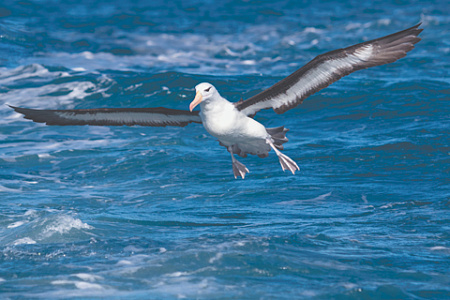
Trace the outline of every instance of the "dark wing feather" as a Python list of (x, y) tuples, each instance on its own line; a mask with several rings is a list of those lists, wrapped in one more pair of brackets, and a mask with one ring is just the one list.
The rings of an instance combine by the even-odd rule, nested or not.
[(161, 107), (153, 108), (110, 108), (88, 109), (66, 110), (40, 110), (23, 108), (11, 106), (16, 112), (23, 114), (24, 118), (32, 120), (39, 123), (44, 123), (48, 125), (86, 125), (109, 126), (120, 126), (124, 125), (129, 126), (137, 125), (144, 126), (154, 126), (158, 127), (165, 126), (178, 126), (182, 127), (192, 122), (197, 123), (202, 123), (199, 113), (195, 111), (193, 112), (181, 110), (171, 109)]
[(380, 38), (355, 45), (342, 49), (335, 50), (318, 56), (297, 71), (260, 93), (246, 100), (236, 104), (237, 109), (248, 115), (253, 115), (261, 109), (273, 108), (276, 113), (280, 114), (302, 103), (304, 99), (326, 87), (343, 77), (355, 71), (375, 66), (391, 63), (405, 56), (407, 52), (413, 49), (415, 44), (421, 40), (417, 37), (423, 29), (418, 28), (420, 23), (411, 28)]

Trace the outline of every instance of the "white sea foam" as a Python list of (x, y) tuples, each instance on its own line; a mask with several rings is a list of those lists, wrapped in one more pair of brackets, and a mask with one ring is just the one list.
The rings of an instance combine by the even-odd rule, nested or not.
[(0, 68), (0, 85), (5, 85), (14, 84), (22, 80), (28, 79), (32, 79), (36, 80), (38, 79), (42, 80), (43, 78), (47, 79), (51, 78), (66, 77), (70, 75), (66, 72), (59, 71), (51, 72), (46, 68), (39, 64), (33, 63), (34, 64), (24, 66), (20, 66), (14, 69)]
[(14, 245), (29, 244), (37, 244), (35, 243), (37, 242), (32, 239), (28, 237), (26, 237), (24, 238), (19, 239), (15, 240), (12, 244)]
[(76, 68), (72, 68), (72, 70), (78, 72), (83, 72), (87, 70), (81, 67), (74, 67)]
[(128, 266), (133, 265), (133, 262), (132, 262), (128, 260), (121, 260), (117, 262), (117, 265), (122, 266)]
[(157, 265), (159, 264), (153, 261), (149, 263), (149, 261), (152, 258), (148, 255), (137, 254), (139, 255), (134, 255), (127, 258), (129, 259), (123, 259), (118, 261), (115, 265), (117, 268), (114, 269), (114, 273), (120, 274), (125, 276), (126, 275), (134, 274), (143, 268), (147, 267), (149, 265)]
[(366, 204), (368, 203), (367, 196), (366, 195), (362, 195), (361, 197), (362, 201)]
[(433, 246), (435, 247), (431, 247), (430, 250), (435, 251), (450, 251), (450, 248), (448, 248), (444, 246)]
[(74, 282), (75, 286), (80, 289), (99, 290), (103, 290), (106, 288), (102, 286), (102, 285), (94, 283), (90, 283), (81, 281), (78, 281)]
[(36, 211), (32, 209), (27, 210), (24, 214), (24, 216), (34, 216), (36, 215)]
[(103, 278), (102, 276), (90, 274), (84, 273), (80, 273), (72, 275), (75, 276), (82, 280), (92, 282), (99, 280), (102, 280)]
[(353, 283), (347, 282), (341, 284), (344, 288), (349, 289), (355, 289), (358, 285)]
[(80, 219), (76, 219), (70, 216), (66, 215), (60, 215), (55, 219), (50, 222), (42, 231), (42, 235), (45, 239), (57, 233), (62, 234), (68, 233), (70, 230), (75, 229), (81, 230), (82, 229), (90, 229), (94, 228), (86, 223), (83, 223)]
[(209, 263), (211, 263), (211, 264), (219, 260), (223, 257), (223, 253), (219, 252), (215, 254), (215, 256), (209, 259)]
[(186, 272), (182, 272), (178, 271), (178, 272), (171, 273), (166, 275), (166, 276), (171, 277), (178, 277), (190, 275), (192, 273)]
[(7, 228), (15, 228), (23, 225), (25, 222), (21, 221), (17, 221), (17, 222), (12, 223), (7, 226)]
[[(87, 139), (83, 140), (77, 139), (70, 139), (58, 142), (51, 140), (40, 142), (24, 143), (22, 144), (23, 150), (21, 151), (19, 156), (15, 156), (14, 159), (16, 159), (24, 156), (35, 155), (41, 156), (40, 160), (53, 158), (54, 154), (64, 151), (83, 150), (88, 149), (103, 148), (107, 146), (111, 146), (116, 147), (121, 145), (124, 143), (129, 143), (131, 140), (119, 139), (103, 139), (91, 140)], [(54, 174), (42, 176), (43, 175), (16, 174), (24, 178), (35, 179), (39, 178), (54, 181), (59, 181), (59, 177)], [(11, 159), (10, 155), (18, 155), (13, 149), (8, 149), (9, 152), (3, 153), (7, 157), (2, 157), (2, 160), (6, 158)], [(82, 131), (90, 132), (90, 126), (85, 128), (78, 129)], [(101, 135), (102, 130), (94, 131), (99, 135)], [(2, 187), (0, 184), (0, 191), (2, 191)], [(6, 192), (8, 188), (4, 187)], [(17, 190), (17, 192), (21, 192), (21, 190)], [(12, 193), (15, 190), (11, 190)]]
[(296, 200), (284, 201), (276, 203), (276, 204), (283, 205), (294, 205), (306, 202), (306, 201), (310, 202), (321, 201), (326, 199), (332, 195), (332, 192), (328, 192), (330, 193), (323, 194), (318, 196), (314, 198), (307, 199), (301, 200)]
[(83, 290), (104, 290), (108, 287), (103, 286), (99, 284), (82, 281), (68, 280), (56, 280), (51, 282), (54, 285), (71, 285), (71, 284), (75, 285), (76, 288)]
[[(34, 84), (29, 87), (24, 87), (17, 89), (12, 88), (3, 93), (1, 102), (15, 106), (22, 106), (30, 108), (36, 107), (41, 108), (53, 108), (57, 107), (72, 108), (75, 100), (81, 99), (94, 94), (100, 94), (104, 97), (108, 97), (107, 90), (115, 82), (105, 75), (100, 76), (96, 82), (86, 81), (69, 81), (54, 83), (54, 79), (62, 76), (67, 77), (71, 75), (56, 71), (51, 71), (40, 65), (34, 64), (30, 66), (24, 66), (11, 70), (2, 68), (3, 73), (0, 77), (0, 84), (15, 84), (21, 80), (31, 80), (34, 82), (38, 81), (39, 85)], [(22, 114), (13, 113), (1, 119), (0, 124), (4, 124), (23, 119)], [(5, 105), (0, 105), (0, 110), (11, 112), (13, 111)]]
[[(18, 89), (13, 89), (2, 95), (2, 99), (6, 103), (19, 106), (24, 106), (28, 107), (37, 106), (41, 108), (52, 108), (65, 105), (71, 105), (75, 99), (81, 99), (93, 93), (91, 91), (96, 89), (96, 86), (91, 82), (82, 81), (80, 82), (69, 82), (58, 84), (48, 84), (38, 87), (33, 87)], [(52, 96), (48, 95), (62, 91), (68, 91), (67, 95)]]

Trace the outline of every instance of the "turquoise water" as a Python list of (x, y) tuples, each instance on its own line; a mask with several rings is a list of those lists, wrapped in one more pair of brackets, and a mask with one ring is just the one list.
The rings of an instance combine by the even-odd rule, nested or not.
[[(393, 1), (300, 1), (170, 1), (46, 1), (3, 1), (0, 5), (0, 221), (0, 298), (218, 299), (450, 299), (449, 171), (450, 85), (450, 19), (447, 2)], [(25, 120), (4, 104), (45, 109), (163, 106), (185, 110), (194, 96), (194, 86), (203, 80), (213, 83), (225, 98), (234, 101), (251, 96), (293, 72), (318, 54), (404, 29), (422, 21), (422, 40), (407, 57), (389, 65), (356, 72), (306, 100), (301, 106), (280, 116), (270, 111), (260, 112), (255, 118), (270, 128), (283, 125), (290, 129), (284, 153), (294, 159), (302, 169), (294, 176), (281, 170), (276, 155), (239, 159), (251, 170), (245, 180), (234, 180), (229, 153), (197, 123), (183, 128), (119, 127), (51, 127)]]

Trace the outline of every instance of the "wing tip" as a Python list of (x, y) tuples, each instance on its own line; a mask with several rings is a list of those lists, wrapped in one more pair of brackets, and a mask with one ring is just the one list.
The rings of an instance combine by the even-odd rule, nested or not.
[(414, 38), (411, 39), (411, 43), (414, 44), (415, 44), (422, 40), (421, 39), (421, 38), (417, 36), (425, 29), (423, 28), (419, 28), (422, 24), (422, 22), (419, 22), (419, 23), (403, 31), (404, 32), (409, 32), (413, 34)]
[(51, 125), (44, 119), (40, 118), (41, 117), (37, 114), (36, 113), (40, 111), (38, 110), (18, 107), (7, 104), (5, 104), (14, 110), (16, 112), (22, 114), (24, 119), (32, 120), (33, 122), (40, 123), (46, 123), (47, 125)]
[(18, 107), (12, 105), (6, 104), (8, 106), (14, 110), (16, 112), (22, 114), (25, 119), (30, 119), (34, 121), (27, 113), (28, 111), (28, 113), (34, 109), (29, 109)]
[(21, 108), (12, 105), (6, 104), (5, 105), (11, 108), (15, 111), (17, 112), (19, 108), (20, 109)]

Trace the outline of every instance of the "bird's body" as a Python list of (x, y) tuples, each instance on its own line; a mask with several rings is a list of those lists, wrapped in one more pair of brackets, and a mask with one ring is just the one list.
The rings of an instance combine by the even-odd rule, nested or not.
[[(304, 66), (266, 90), (246, 100), (233, 103), (223, 98), (211, 83), (201, 83), (196, 86), (196, 98), (191, 102), (189, 111), (164, 108), (114, 108), (71, 110), (38, 110), (15, 107), (11, 106), (14, 110), (25, 115), (25, 118), (50, 125), (103, 125), (184, 126), (190, 123), (202, 123), (205, 129), (221, 143), (231, 154), (234, 177), (244, 177), (249, 171), (244, 165), (235, 159), (234, 154), (244, 157), (250, 154), (266, 157), (272, 148), (278, 157), (283, 170), (289, 170), (294, 174), (299, 168), (293, 160), (281, 152), (283, 144), (287, 142), (286, 134), (288, 130), (283, 127), (268, 128), (252, 118), (259, 110), (272, 108), (276, 113), (280, 114), (301, 104), (303, 100), (343, 77), (355, 71), (394, 62), (407, 54), (421, 38), (417, 38), (421, 31), (420, 24), (402, 31), (383, 37), (326, 53), (318, 56)], [(201, 112), (192, 111), (199, 104)]]
[[(218, 139), (223, 145), (227, 147), (235, 145), (241, 149), (246, 153), (257, 155), (262, 155), (270, 150), (270, 146), (266, 143), (266, 139), (270, 137), (265, 128), (262, 124), (244, 114), (236, 109), (235, 105), (222, 97), (217, 91), (209, 101), (204, 101), (200, 104), (201, 108), (200, 116), (204, 127), (210, 134)], [(202, 86), (212, 86), (206, 83), (197, 86), (196, 89), (202, 89)]]
[[(200, 104), (201, 109), (200, 116), (204, 127), (210, 134), (218, 139), (221, 145), (225, 146), (231, 154), (234, 176), (244, 178), (245, 174), (249, 172), (245, 166), (234, 158), (233, 154), (237, 154), (245, 158), (248, 154), (257, 155), (260, 157), (266, 157), (271, 148), (275, 151), (279, 158), (283, 170), (288, 169), (294, 174), (299, 168), (293, 160), (280, 152), (277, 148), (283, 149), (281, 144), (287, 141), (284, 127), (279, 130), (267, 129), (262, 124), (245, 114), (236, 107), (236, 105), (222, 97), (213, 85), (209, 83), (202, 83), (196, 86), (196, 97), (190, 106), (191, 112), (196, 105)], [(276, 143), (270, 132), (277, 134), (282, 133), (278, 140), (282, 142)]]

